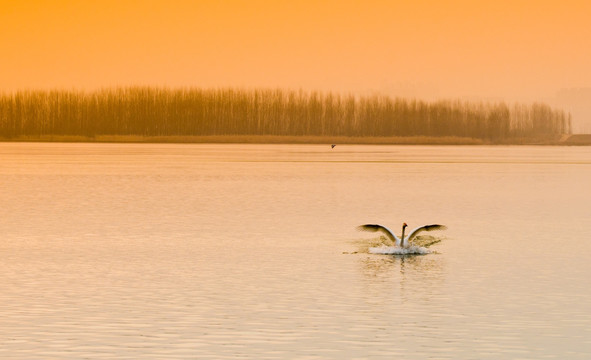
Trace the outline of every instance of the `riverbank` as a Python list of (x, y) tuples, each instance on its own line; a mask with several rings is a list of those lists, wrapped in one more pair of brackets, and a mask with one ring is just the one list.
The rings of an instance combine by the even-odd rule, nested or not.
[(564, 140), (562, 144), (565, 145), (591, 145), (591, 134), (572, 134), (574, 135), (570, 135), (566, 138)]
[(13, 138), (0, 138), (1, 141), (22, 142), (95, 142), (118, 143), (247, 143), (270, 144), (405, 144), (472, 145), (485, 144), (482, 140), (478, 139), (458, 137), (359, 137), (333, 136), (284, 136), (262, 135), (230, 135), (208, 136), (147, 136), (125, 135), (105, 135), (90, 137), (82, 136), (44, 135), (42, 136), (24, 136)]
[(576, 134), (574, 135), (565, 135), (555, 140), (523, 138), (516, 138), (499, 141), (489, 141), (475, 138), (446, 136), (442, 137), (414, 136), (402, 137), (357, 137), (335, 136), (283, 136), (261, 135), (231, 135), (209, 136), (153, 136), (119, 135), (83, 136), (55, 135), (25, 136), (10, 138), (0, 138), (4, 142), (87, 142), (110, 143), (242, 143), (265, 144), (340, 144), (395, 145), (591, 145), (591, 135), (585, 134)]

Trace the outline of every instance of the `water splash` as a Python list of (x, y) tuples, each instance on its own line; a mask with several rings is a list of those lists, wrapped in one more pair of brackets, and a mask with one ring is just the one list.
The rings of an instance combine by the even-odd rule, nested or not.
[(417, 246), (411, 246), (403, 248), (396, 246), (382, 246), (378, 247), (370, 247), (368, 252), (373, 254), (396, 255), (420, 255), (432, 253), (433, 252), (425, 247)]

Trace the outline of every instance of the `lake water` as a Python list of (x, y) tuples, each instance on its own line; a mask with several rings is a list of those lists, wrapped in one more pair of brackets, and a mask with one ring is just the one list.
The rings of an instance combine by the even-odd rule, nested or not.
[[(590, 359), (591, 353), (591, 147), (469, 146), (407, 146), (237, 145), (0, 143), (0, 359), (407, 359)], [(382, 223), (399, 232), (403, 221), (412, 227), (432, 223), (446, 224), (449, 230), (427, 233), (442, 241), (430, 247), (433, 253), (414, 257), (370, 254), (367, 246), (379, 242), (379, 234), (355, 231), (363, 223)]]

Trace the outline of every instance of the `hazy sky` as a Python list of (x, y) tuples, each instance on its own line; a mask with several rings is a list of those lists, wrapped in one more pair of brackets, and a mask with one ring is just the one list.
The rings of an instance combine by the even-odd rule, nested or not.
[(591, 86), (591, 1), (512, 1), (494, 0), (446, 1), (325, 1), (313, 0), (271, 1), (79, 0), (32, 1), (24, 0), (0, 0), (0, 90), (7, 91), (28, 88), (65, 88), (88, 89), (107, 86), (150, 85), (214, 87), (273, 87), (330, 90), (359, 93), (375, 92), (424, 98), (451, 97), (521, 100), (529, 101), (554, 96), (559, 89)]

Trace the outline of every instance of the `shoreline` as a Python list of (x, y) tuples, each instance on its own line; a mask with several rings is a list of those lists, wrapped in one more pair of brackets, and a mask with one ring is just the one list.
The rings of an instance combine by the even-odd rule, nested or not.
[(210, 143), (229, 144), (233, 143), (240, 144), (343, 144), (374, 145), (558, 145), (562, 146), (591, 145), (591, 135), (583, 134), (565, 135), (558, 139), (551, 140), (545, 139), (541, 140), (526, 138), (516, 138), (503, 141), (489, 141), (475, 138), (448, 136), (436, 137), (423, 136), (391, 137), (359, 137), (337, 136), (288, 136), (266, 135), (223, 135), (201, 136), (155, 136), (121, 135), (79, 136), (71, 135), (57, 135), (23, 136), (12, 138), (0, 137), (0, 142), (69, 142), (76, 143), (80, 142), (95, 143), (190, 143), (203, 144)]

